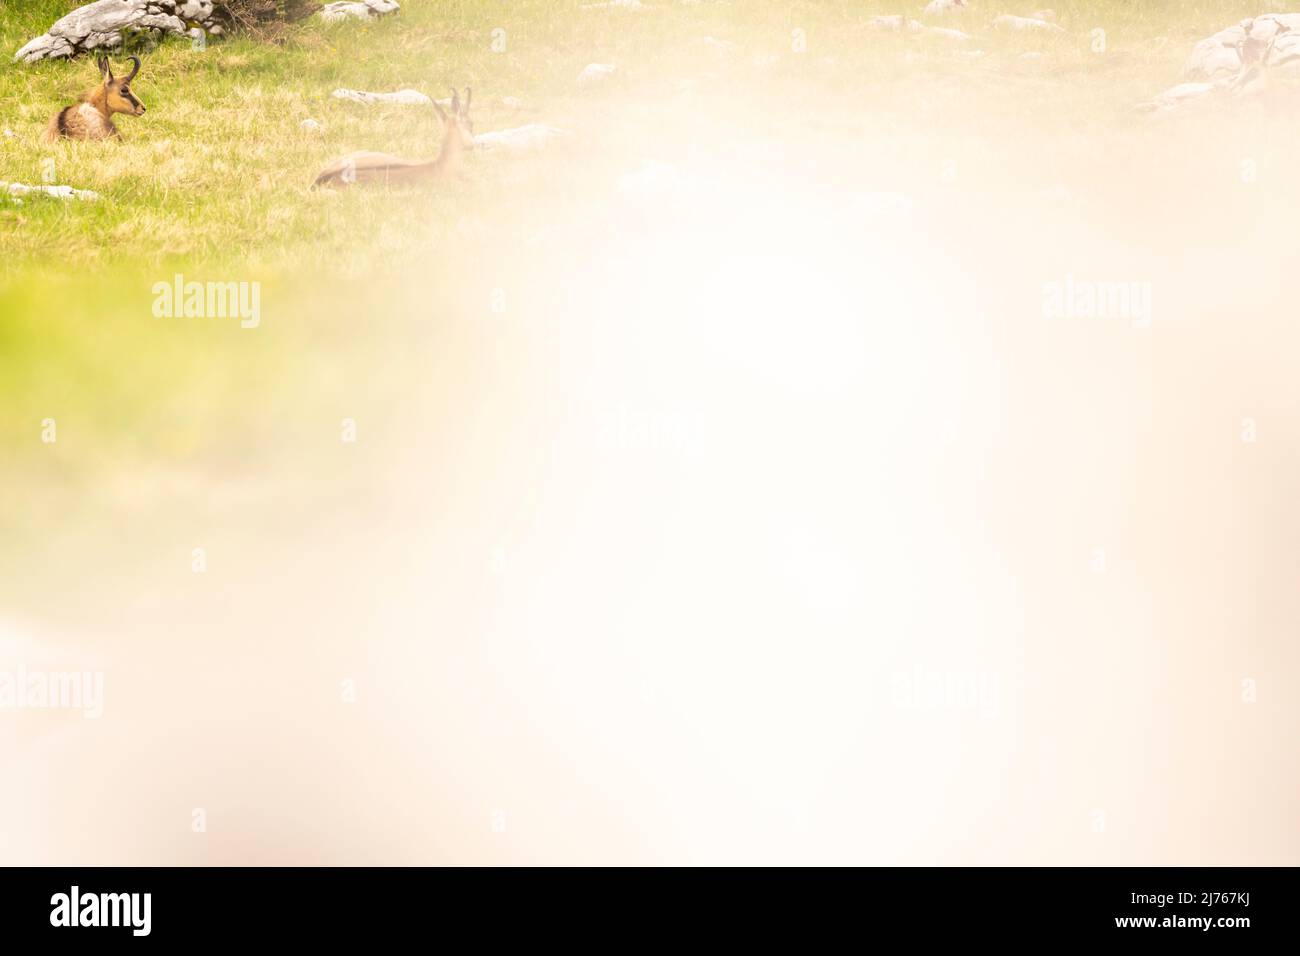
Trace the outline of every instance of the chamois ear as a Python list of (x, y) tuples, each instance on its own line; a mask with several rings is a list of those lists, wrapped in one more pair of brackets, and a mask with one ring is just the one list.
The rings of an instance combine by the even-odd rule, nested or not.
[(132, 56), (128, 59), (132, 60), (133, 67), (130, 74), (123, 80), (123, 84), (129, 84), (135, 77), (138, 74), (141, 64), (140, 58), (136, 56)]
[(102, 78), (104, 82), (112, 82), (113, 76), (108, 58), (105, 56), (99, 56), (96, 61), (97, 66), (101, 73)]
[(461, 111), (460, 100), (458, 91), (454, 88), (452, 88), (452, 94), (451, 110), (453, 114), (460, 115)]

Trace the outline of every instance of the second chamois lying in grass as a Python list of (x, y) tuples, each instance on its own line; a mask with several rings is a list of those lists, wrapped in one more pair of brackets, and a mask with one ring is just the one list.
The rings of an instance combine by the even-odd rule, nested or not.
[(107, 57), (101, 57), (96, 61), (101, 73), (101, 81), (99, 85), (83, 94), (80, 101), (59, 111), (51, 120), (43, 138), (44, 142), (51, 143), (61, 138), (77, 140), (99, 140), (115, 138), (120, 135), (111, 117), (117, 112), (140, 117), (147, 109), (131, 90), (130, 85), (139, 72), (141, 60), (132, 56), (133, 67), (129, 75), (123, 78), (116, 78), (113, 74)]
[(463, 103), (458, 92), (453, 88), (450, 113), (435, 101), (433, 105), (445, 128), (441, 149), (436, 159), (423, 161), (404, 159), (391, 154), (363, 151), (351, 153), (329, 164), (316, 177), (314, 185), (345, 186), (360, 182), (402, 183), (407, 182), (433, 182), (445, 180), (459, 172), (463, 151), (472, 149), (474, 144), (473, 127), (468, 114), (472, 92), (467, 86)]

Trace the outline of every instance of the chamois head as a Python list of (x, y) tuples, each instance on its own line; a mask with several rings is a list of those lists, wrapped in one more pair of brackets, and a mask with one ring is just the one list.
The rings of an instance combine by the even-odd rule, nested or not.
[(474, 145), (473, 124), (469, 117), (469, 110), (472, 94), (471, 88), (467, 87), (465, 91), (465, 99), (461, 100), (458, 91), (453, 88), (449, 114), (438, 102), (434, 101), (434, 108), (444, 125), (447, 137), (454, 138), (463, 149), (472, 149)]
[(129, 58), (133, 64), (130, 74), (122, 78), (116, 78), (112, 72), (108, 58), (102, 56), (96, 61), (102, 75), (101, 86), (93, 93), (101, 95), (109, 113), (124, 113), (136, 116), (142, 115), (147, 109), (132, 91), (130, 85), (139, 71), (141, 64), (140, 58), (133, 56)]
[(1243, 69), (1257, 66), (1268, 66), (1278, 40), (1290, 33), (1290, 28), (1285, 24), (1275, 21), (1275, 31), (1270, 39), (1266, 40), (1253, 35), (1256, 20), (1248, 19), (1241, 23), (1244, 33), (1243, 37), (1234, 44), (1224, 41), (1224, 45), (1235, 49), (1239, 56)]

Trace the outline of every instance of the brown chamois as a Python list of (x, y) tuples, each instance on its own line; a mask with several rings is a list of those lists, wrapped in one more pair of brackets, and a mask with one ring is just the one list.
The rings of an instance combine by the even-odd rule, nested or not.
[[(1242, 62), (1240, 73), (1231, 81), (1230, 90), (1235, 96), (1267, 94), (1274, 93), (1270, 72), (1271, 68), (1279, 64), (1273, 62), (1277, 41), (1290, 34), (1290, 28), (1284, 24), (1278, 23), (1274, 34), (1268, 42), (1251, 36), (1253, 24), (1246, 29), (1246, 34), (1236, 47)], [(1293, 62), (1293, 57), (1283, 62)]]
[(142, 61), (137, 57), (130, 57), (133, 67), (129, 75), (120, 79), (114, 77), (107, 57), (100, 56), (96, 62), (102, 74), (99, 85), (83, 94), (79, 102), (63, 109), (52, 118), (43, 137), (43, 142), (50, 143), (60, 138), (79, 140), (98, 140), (116, 138), (120, 135), (112, 120), (112, 115), (118, 112), (140, 117), (147, 109), (131, 90), (130, 85), (139, 71)]
[(443, 181), (459, 172), (463, 152), (472, 149), (474, 144), (473, 127), (469, 114), (472, 91), (467, 86), (463, 103), (457, 90), (452, 90), (450, 114), (436, 100), (433, 105), (445, 128), (440, 152), (435, 159), (423, 161), (411, 160), (384, 153), (363, 151), (351, 153), (327, 165), (316, 177), (314, 185), (345, 186), (360, 182), (379, 182), (390, 183)]

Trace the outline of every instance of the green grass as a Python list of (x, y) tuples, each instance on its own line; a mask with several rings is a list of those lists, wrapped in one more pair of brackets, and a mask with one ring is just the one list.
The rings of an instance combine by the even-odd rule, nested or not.
[[(1044, 41), (991, 34), (985, 24), (998, 11), (1027, 13), (1034, 4), (988, 3), (949, 22), (973, 32), (984, 60), (964, 60), (946, 45), (877, 34), (865, 22), (877, 13), (918, 13), (922, 3), (733, 1), (684, 5), (661, 2), (641, 11), (583, 10), (578, 0), (405, 0), (401, 13), (373, 24), (296, 24), (277, 45), (243, 37), (214, 41), (204, 51), (170, 38), (148, 53), (135, 90), (149, 108), (146, 117), (120, 119), (121, 143), (38, 144), (47, 119), (95, 79), (88, 61), (0, 65), (0, 154), (0, 180), (40, 182), (43, 160), (54, 159), (57, 181), (101, 193), (102, 202), (0, 201), (0, 438), (6, 475), (0, 527), (12, 563), (49, 536), (52, 515), (75, 527), (70, 501), (111, 483), (149, 487), (146, 476), (179, 471), (209, 475), (307, 454), (348, 409), (381, 418), (428, 385), (428, 355), (459, 335), (457, 321), (486, 315), (493, 288), (518, 287), (534, 272), (559, 274), (577, 251), (529, 241), (558, 224), (587, 237), (602, 221), (617, 179), (646, 158), (735, 164), (744, 169), (787, 163), (785, 174), (833, 189), (934, 193), (944, 158), (961, 158), (966, 207), (951, 228), (978, 244), (980, 218), (1026, 211), (1005, 197), (1062, 182), (1093, 193), (1098, 209), (1160, 210), (1172, 190), (1194, 190), (1207, 169), (1232, 169), (1243, 155), (1275, 156), (1294, 136), (1248, 117), (1211, 139), (1190, 122), (1156, 124), (1132, 114), (1131, 105), (1175, 83), (1192, 41), (1269, 5), (1249, 0), (1055, 3), (1070, 37)], [(329, 97), (335, 87), (383, 90), (411, 86), (441, 97), (451, 85), (474, 87), (479, 132), (540, 120), (572, 131), (567, 142), (534, 157), (473, 154), (462, 181), (441, 190), (359, 189), (340, 194), (308, 188), (316, 169), (342, 152), (366, 148), (431, 157), (440, 129), (431, 109), (361, 106)], [(264, 325), (250, 332), (229, 321), (154, 319), (151, 288), (177, 272), (191, 279), (262, 282)], [(73, 5), (44, 0), (0, 9), (0, 50), (13, 51)], [(618, 63), (620, 76), (595, 90), (577, 87), (577, 72), (592, 61)], [(59, 421), (58, 447), (40, 443), (40, 422)], [(1089, 49), (1092, 26), (1108, 30), (1104, 57)], [(705, 35), (734, 43), (730, 56), (701, 47)], [(1017, 59), (1025, 48), (1049, 52), (1041, 65)], [(507, 50), (492, 52), (496, 28), (506, 29)], [(792, 50), (794, 30), (805, 31), (807, 51)], [(319, 135), (299, 128), (309, 116), (325, 126)], [(519, 112), (501, 105), (507, 95), (525, 102)]]
[[(95, 78), (90, 63), (0, 64), (1, 180), (36, 182), (52, 157), (59, 182), (101, 193), (100, 203), (0, 202), (0, 639), (27, 634), (73, 668), (109, 669), (112, 719), (71, 727), (59, 713), (18, 715), (12, 809), (1, 801), (0, 856), (37, 863), (820, 862), (1295, 863), (1284, 803), (1285, 695), (1270, 692), (1294, 657), (1295, 315), (1283, 289), (1294, 269), (1297, 113), (1240, 100), (1158, 117), (1131, 108), (1177, 82), (1193, 41), (1270, 5), (1247, 0), (987, 0), (954, 21), (987, 56), (868, 29), (870, 15), (919, 11), (924, 0), (648, 0), (644, 11), (582, 10), (580, 0), (402, 0), (401, 14), (375, 24), (295, 24), (278, 45), (231, 38), (199, 51), (173, 38), (147, 54), (135, 90), (149, 108), (115, 143), (39, 145), (48, 118)], [(319, 166), (355, 148), (432, 156), (440, 129), (431, 109), (359, 106), (329, 97), (336, 87), (444, 92), (472, 85), (479, 132), (544, 121), (571, 134), (537, 155), (470, 154), (463, 178), (438, 189), (311, 190)], [(1005, 709), (995, 720), (889, 709), (887, 674), (915, 666), (996, 676)], [(1065, 276), (1149, 284), (1159, 318), (1143, 333), (1123, 320), (1046, 320), (1042, 287)], [(152, 288), (179, 272), (191, 280), (261, 282), (262, 320), (154, 318)], [(0, 51), (12, 52), (73, 4), (0, 0)], [(989, 18), (1053, 5), (1071, 34), (1057, 40), (992, 34)], [(648, 160), (677, 166), (687, 182), (640, 198), (622, 180)], [(577, 72), (594, 60), (620, 67), (608, 84), (580, 89)], [(1184, 787), (1180, 768), (1207, 768), (1232, 787)], [(1232, 704), (1240, 675), (1260, 678), (1259, 706)], [(211, 809), (212, 833), (187, 832), (193, 805)], [(343, 677), (356, 678), (361, 706), (337, 706)], [(1092, 806), (1112, 814), (1105, 839), (1087, 828)], [(905, 214), (872, 205), (883, 193), (911, 197)], [(487, 828), (496, 806), (511, 814), (508, 835)], [(193, 548), (207, 550), (207, 573), (190, 573)], [(1238, 439), (1245, 418), (1258, 421), (1258, 443)], [(357, 421), (358, 442), (340, 442), (342, 420)]]
[[(440, 96), (453, 84), (477, 87), (477, 128), (487, 130), (529, 120), (499, 106), (501, 96), (518, 96), (553, 124), (592, 127), (592, 97), (580, 95), (573, 82), (580, 67), (593, 60), (618, 62), (625, 73), (624, 100), (639, 105), (646, 95), (670, 95), (678, 81), (705, 78), (704, 103), (741, 114), (761, 106), (761, 97), (789, 82), (820, 95), (836, 87), (836, 103), (804, 102), (809, 114), (854, 118), (853, 106), (889, 104), (896, 115), (921, 105), (942, 117), (947, 104), (974, 118), (1000, 106), (1030, 112), (1090, 95), (1122, 111), (1132, 97), (1175, 81), (1188, 41), (1269, 5), (1255, 2), (1060, 3), (1061, 16), (1081, 35), (1056, 46), (1058, 79), (1008, 89), (971, 68), (965, 81), (947, 65), (922, 62), (900, 72), (899, 54), (917, 46), (863, 31), (868, 16), (921, 4), (838, 2), (784, 4), (766, 0), (681, 7), (666, 3), (645, 11), (583, 10), (579, 2), (409, 2), (399, 15), (370, 24), (299, 24), (280, 45), (231, 38), (199, 51), (183, 40), (167, 39), (150, 55), (136, 88), (151, 110), (144, 119), (122, 118), (123, 143), (39, 145), (36, 140), (50, 115), (96, 79), (87, 61), (5, 66), (0, 76), (0, 120), (16, 137), (3, 143), (3, 175), (12, 180), (39, 182), (43, 160), (54, 158), (58, 181), (104, 192), (105, 203), (69, 210), (59, 202), (33, 201), (28, 208), (3, 210), (4, 277), (122, 270), (117, 250), (126, 243), (136, 266), (152, 273), (200, 261), (210, 268), (302, 271), (329, 257), (346, 257), (363, 270), (389, 257), (357, 236), (386, 227), (403, 232), (428, 224), (428, 211), (449, 220), (463, 204), (441, 195), (413, 205), (407, 197), (357, 195), (340, 202), (307, 189), (314, 169), (343, 150), (372, 147), (422, 156), (436, 150), (439, 124), (431, 111), (399, 107), (366, 108), (329, 98), (336, 86), (381, 90), (410, 85)], [(0, 13), (0, 49), (14, 49), (74, 4), (43, 1)], [(737, 43), (737, 64), (725, 75), (689, 41), (710, 33)], [(1105, 26), (1114, 56), (1103, 71), (1089, 54), (1086, 25)], [(949, 21), (977, 32), (996, 9), (1023, 10), (1012, 4), (988, 4)], [(975, 46), (989, 51), (1042, 45), (978, 34)], [(791, 30), (805, 29), (811, 48), (802, 58), (789, 52)], [(760, 79), (745, 61), (766, 54), (782, 62)], [(493, 170), (475, 167), (471, 186), (494, 193)], [(305, 135), (298, 123), (309, 116), (325, 124), (323, 136)], [(507, 52), (492, 53), (492, 30), (507, 30)], [(1174, 41), (1156, 55), (1143, 49), (1158, 34)], [(594, 110), (618, 112), (618, 101), (597, 95)], [(1077, 80), (1084, 69), (1099, 73), (1085, 84)], [(482, 209), (485, 195), (470, 197)]]

